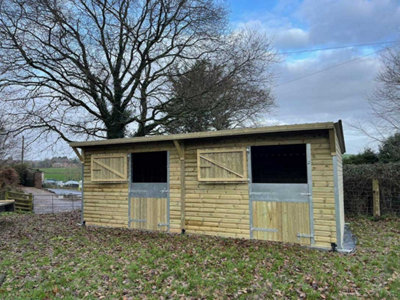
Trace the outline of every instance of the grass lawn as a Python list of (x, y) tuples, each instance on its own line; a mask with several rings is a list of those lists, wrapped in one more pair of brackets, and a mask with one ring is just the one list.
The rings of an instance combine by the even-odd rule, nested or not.
[(81, 168), (77, 167), (78, 168), (41, 168), (40, 170), (44, 172), (45, 179), (51, 179), (59, 181), (63, 181), (63, 182), (71, 180), (77, 181), (81, 180)]
[(183, 297), (200, 298), (257, 298), (306, 297), (310, 299), (323, 298), (395, 298), (400, 298), (400, 219), (392, 218), (375, 221), (365, 218), (351, 219), (353, 232), (359, 237), (357, 252), (349, 255), (307, 249), (297, 246), (266, 242), (198, 236), (186, 236), (133, 231), (121, 229), (85, 228), (77, 226), (79, 220), (77, 212), (55, 215), (28, 215), (6, 214), (0, 215), (0, 273), (7, 275), (0, 289), (0, 299), (32, 298), (36, 299), (67, 298), (114, 298), (118, 299), (143, 298), (179, 298)]

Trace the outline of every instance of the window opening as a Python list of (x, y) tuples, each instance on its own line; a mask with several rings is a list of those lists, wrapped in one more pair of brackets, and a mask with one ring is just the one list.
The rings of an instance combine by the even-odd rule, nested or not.
[(132, 153), (132, 182), (141, 183), (150, 182), (159, 183), (163, 182), (167, 183), (167, 151), (161, 151), (157, 152), (152, 152)]
[(251, 147), (252, 182), (255, 183), (307, 183), (307, 169), (306, 146), (305, 144), (297, 144), (295, 145), (258, 146)]

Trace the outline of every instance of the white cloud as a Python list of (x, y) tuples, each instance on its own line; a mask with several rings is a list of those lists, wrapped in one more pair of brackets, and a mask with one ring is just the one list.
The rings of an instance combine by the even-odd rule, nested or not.
[[(275, 70), (278, 80), (277, 85), (273, 90), (276, 97), (278, 107), (274, 114), (266, 117), (271, 119), (271, 123), (281, 122), (291, 124), (324, 121), (335, 121), (341, 118), (344, 122), (345, 136), (349, 153), (355, 153), (375, 144), (371, 139), (352, 127), (352, 125), (368, 123), (372, 117), (367, 99), (372, 93), (377, 83), (375, 79), (380, 68), (379, 56), (373, 52), (380, 48), (370, 46), (331, 50), (308, 52), (285, 56)], [(256, 28), (261, 29), (268, 34), (279, 51), (284, 52), (316, 48), (325, 48), (355, 44), (360, 44), (400, 39), (400, 2), (393, 0), (305, 0), (301, 3), (285, 0), (280, 0), (275, 8), (265, 14), (261, 12), (254, 14), (252, 20), (246, 19), (249, 23), (256, 24)]]
[(299, 17), (308, 27), (310, 36), (310, 42), (314, 44), (325, 44), (362, 43), (380, 41), (399, 37), (398, 33), (400, 30), (400, 9), (398, 1), (390, 0), (309, 0), (305, 0), (300, 7), (299, 11), (295, 15)]
[(273, 40), (275, 47), (281, 49), (302, 48), (307, 46), (309, 42), (309, 33), (301, 28), (276, 28), (278, 29), (271, 30), (273, 35)]
[[(380, 67), (380, 60), (375, 56), (357, 59), (357, 54), (349, 50), (341, 50), (327, 53), (323, 52), (313, 57), (283, 63), (278, 66), (276, 71), (281, 75), (274, 90), (278, 106), (277, 112), (272, 117), (286, 123), (300, 123), (334, 121), (341, 119), (345, 122), (345, 135), (348, 146), (348, 152), (353, 153), (357, 152), (370, 144), (371, 140), (357, 132), (349, 125), (356, 124), (361, 120), (369, 119), (370, 110), (367, 100), (374, 88), (374, 80)], [(336, 67), (332, 66), (348, 61), (352, 61)], [(328, 71), (322, 71), (328, 67)]]

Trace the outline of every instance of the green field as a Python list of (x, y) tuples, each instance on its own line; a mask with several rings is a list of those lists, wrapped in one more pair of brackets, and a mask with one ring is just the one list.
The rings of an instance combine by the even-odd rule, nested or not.
[(45, 179), (50, 179), (64, 182), (69, 180), (80, 181), (81, 179), (81, 168), (77, 167), (78, 168), (41, 168), (40, 170), (44, 172)]

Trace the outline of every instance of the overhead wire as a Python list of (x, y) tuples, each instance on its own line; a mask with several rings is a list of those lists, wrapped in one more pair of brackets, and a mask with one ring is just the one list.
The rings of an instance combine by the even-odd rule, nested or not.
[(390, 40), (392, 41), (373, 42), (369, 43), (355, 44), (346, 45), (329, 47), (317, 48), (306, 49), (290, 51), (280, 52), (277, 53), (280, 54), (287, 55), (290, 54), (296, 54), (300, 53), (313, 52), (329, 50), (352, 48), (370, 46), (382, 45), (387, 44), (391, 44), (395, 43), (400, 42), (400, 40)]
[(367, 57), (385, 50), (388, 48), (383, 48), (374, 51), (370, 53), (348, 60), (345, 61), (337, 64), (332, 65), (320, 70), (307, 74), (279, 84), (274, 87), (278, 87), (289, 84), (293, 82), (301, 80), (315, 75), (321, 73), (325, 72), (338, 67), (364, 59)]

